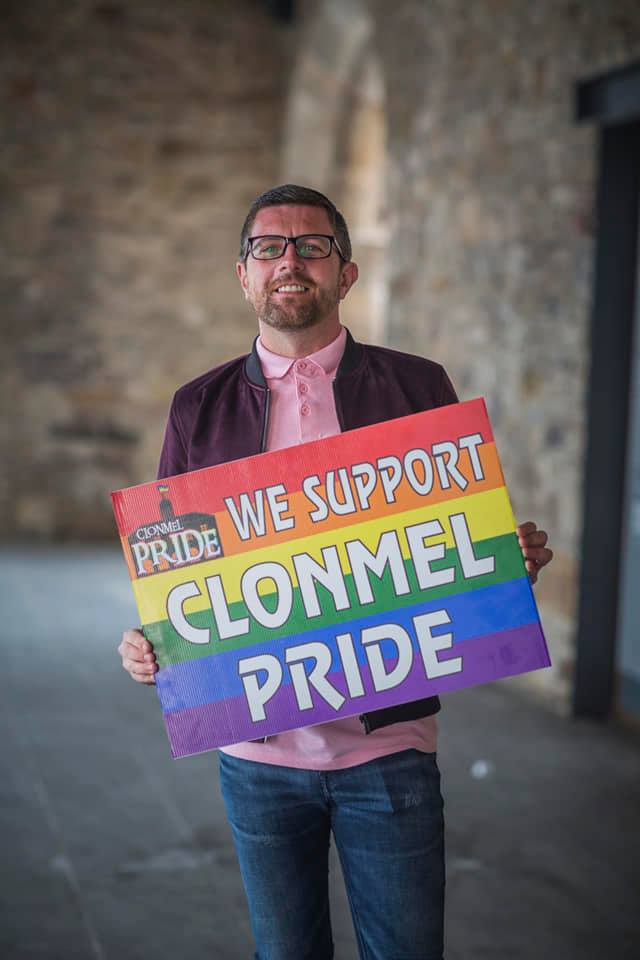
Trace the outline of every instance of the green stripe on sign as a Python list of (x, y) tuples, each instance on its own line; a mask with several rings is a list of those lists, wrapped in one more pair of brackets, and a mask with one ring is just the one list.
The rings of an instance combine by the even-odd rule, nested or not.
[[(447, 567), (454, 567), (456, 572), (454, 583), (426, 590), (419, 589), (411, 559), (404, 562), (411, 593), (399, 597), (395, 595), (389, 570), (379, 580), (371, 575), (372, 589), (377, 603), (363, 605), (358, 601), (351, 573), (344, 577), (351, 608), (336, 612), (331, 593), (320, 584), (315, 584), (322, 615), (308, 619), (298, 589), (294, 590), (293, 608), (285, 629), (269, 629), (255, 623), (242, 600), (229, 605), (229, 611), (232, 621), (249, 615), (249, 632), (243, 636), (225, 640), (217, 640), (217, 630), (211, 609), (187, 615), (189, 621), (194, 627), (211, 629), (211, 643), (193, 644), (180, 637), (166, 619), (145, 626), (145, 635), (152, 644), (160, 667), (208, 656), (258, 644), (285, 635), (295, 635), (324, 627), (328, 627), (366, 616), (380, 609), (394, 610), (424, 602), (467, 592), (487, 586), (506, 582), (526, 575), (523, 558), (515, 532), (473, 543), (477, 559), (495, 555), (495, 573), (467, 580), (463, 579), (456, 548), (447, 549), (444, 559), (430, 564), (434, 571)], [(265, 608), (274, 611), (277, 601), (277, 594), (260, 595)]]

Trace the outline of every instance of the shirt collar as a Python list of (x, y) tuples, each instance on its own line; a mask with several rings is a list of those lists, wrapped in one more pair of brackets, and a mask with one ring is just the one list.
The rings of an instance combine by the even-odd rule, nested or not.
[[(346, 339), (346, 329), (341, 326), (338, 336), (329, 344), (307, 356), (304, 359), (317, 365), (323, 370), (326, 375), (332, 375), (336, 372), (345, 349)], [(263, 344), (260, 337), (257, 338), (256, 347), (265, 378), (270, 379), (281, 379), (287, 374), (296, 359), (279, 355), (267, 349)]]

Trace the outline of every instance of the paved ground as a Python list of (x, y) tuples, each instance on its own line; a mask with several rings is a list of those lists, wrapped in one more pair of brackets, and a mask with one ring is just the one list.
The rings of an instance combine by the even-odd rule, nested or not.
[[(2, 829), (0, 955), (5, 960), (35, 958), (136, 960), (179, 956), (183, 960), (244, 960), (253, 954), (241, 884), (219, 793), (215, 753), (172, 762), (154, 691), (133, 685), (121, 670), (115, 650), (122, 627), (138, 622), (121, 556), (114, 550), (4, 551), (0, 553), (0, 601), (3, 612), (3, 680), (0, 707), (4, 731), (0, 807)], [(639, 956), (640, 742), (631, 735), (592, 724), (561, 719), (522, 699), (505, 682), (447, 696), (441, 716), (440, 758), (447, 816), (447, 960), (539, 960), (630, 960)], [(332, 896), (337, 960), (355, 960), (357, 955), (341, 880), (334, 859)]]

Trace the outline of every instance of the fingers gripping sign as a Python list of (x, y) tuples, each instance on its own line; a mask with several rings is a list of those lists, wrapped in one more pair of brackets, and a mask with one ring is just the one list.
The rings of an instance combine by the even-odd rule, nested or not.
[(536, 523), (532, 521), (527, 521), (517, 527), (516, 531), (528, 574), (532, 583), (536, 583), (540, 570), (550, 562), (553, 557), (552, 549), (547, 548), (548, 536), (546, 532), (538, 529)]
[(118, 650), (122, 660), (122, 666), (136, 682), (150, 685), (155, 683), (155, 674), (158, 669), (156, 658), (152, 646), (139, 629), (131, 629), (124, 632)]

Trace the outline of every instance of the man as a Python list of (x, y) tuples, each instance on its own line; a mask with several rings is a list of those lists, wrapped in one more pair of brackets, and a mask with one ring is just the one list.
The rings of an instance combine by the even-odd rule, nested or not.
[[(288, 732), (262, 741), (233, 745), (220, 751), (221, 786), (244, 881), (259, 960), (327, 960), (333, 955), (327, 884), (329, 838), (332, 831), (341, 860), (361, 957), (370, 960), (441, 960), (443, 954), (444, 860), (443, 804), (436, 755), (438, 697), (429, 697), (417, 702)], [(346, 430), (455, 402), (457, 398), (443, 367), (429, 360), (355, 342), (339, 322), (339, 304), (359, 277), (344, 219), (324, 194), (290, 184), (265, 192), (253, 202), (243, 227), (237, 272), (244, 294), (258, 316), (259, 335), (251, 353), (212, 370), (178, 390), (172, 403), (159, 470), (162, 477), (324, 437)], [(138, 683), (153, 683), (157, 667), (151, 646), (139, 631), (129, 630), (119, 648), (124, 667)], [(517, 528), (530, 579), (551, 559), (546, 534), (530, 522)]]

